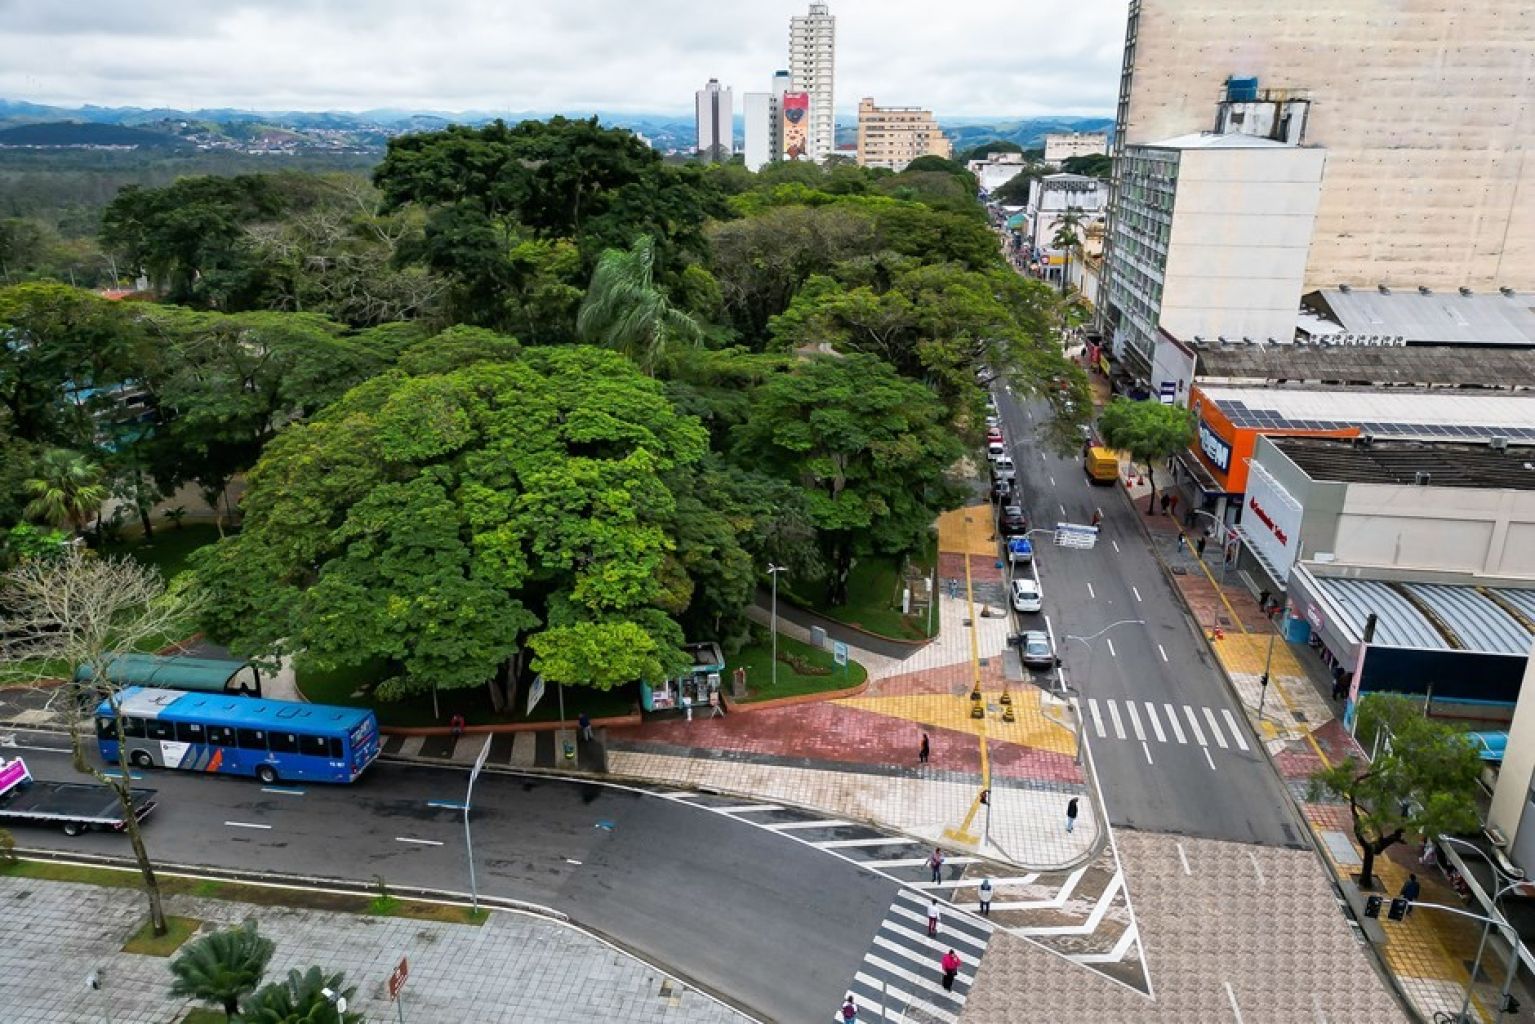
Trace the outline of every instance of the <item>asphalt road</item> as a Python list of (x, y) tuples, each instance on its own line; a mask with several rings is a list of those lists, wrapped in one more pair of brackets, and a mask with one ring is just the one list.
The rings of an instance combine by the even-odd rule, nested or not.
[[(1047, 407), (999, 392), (1000, 413), (1022, 487), (1023, 502), (1034, 527), (1052, 527), (1060, 521), (1088, 524), (1095, 507), (1104, 513), (1099, 541), (1092, 550), (1057, 548), (1046, 534), (1036, 534), (1036, 567), (1044, 597), (1044, 616), (1022, 616), (1031, 620), (1047, 618), (1068, 685), (1087, 703), (1097, 701), (1098, 722), (1084, 710), (1084, 731), (1096, 763), (1111, 821), (1118, 826), (1228, 840), (1295, 846), (1302, 836), (1278, 775), (1265, 758), (1198, 631), (1149, 548), (1147, 536), (1137, 520), (1145, 506), (1132, 509), (1121, 488), (1090, 485), (1079, 457), (1059, 458), (1036, 443), (1035, 432)], [(1191, 709), (1205, 742), (1200, 743), (1186, 717)], [(1242, 751), (1231, 730), (1234, 719), (1248, 748)], [(1177, 713), (1183, 743), (1166, 719)], [(1218, 727), (1226, 746), (1214, 741)], [(1211, 728), (1206, 708), (1219, 724)]]
[[(896, 883), (801, 843), (720, 814), (664, 798), (597, 784), (486, 771), (476, 784), (471, 821), (480, 893), (546, 905), (750, 1012), (771, 1020), (829, 1020), (897, 892)], [(366, 880), (381, 874), (389, 883), (469, 891), (461, 812), (428, 804), (463, 800), (466, 770), (379, 762), (353, 786), (264, 789), (253, 779), (150, 770), (135, 785), (157, 789), (161, 802), (144, 829), (151, 856), (160, 861)], [(49, 829), (17, 829), (18, 845), (128, 855), (126, 838), (106, 832), (70, 838)], [(22, 749), (38, 779), (77, 781), (64, 754)], [(62, 748), (60, 735), (19, 732), (18, 744)]]

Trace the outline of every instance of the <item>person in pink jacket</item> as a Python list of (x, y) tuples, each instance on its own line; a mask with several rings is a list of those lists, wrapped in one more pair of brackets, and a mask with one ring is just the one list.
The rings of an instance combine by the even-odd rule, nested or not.
[(943, 973), (943, 986), (946, 991), (952, 991), (954, 981), (962, 962), (952, 947), (941, 959), (941, 965)]

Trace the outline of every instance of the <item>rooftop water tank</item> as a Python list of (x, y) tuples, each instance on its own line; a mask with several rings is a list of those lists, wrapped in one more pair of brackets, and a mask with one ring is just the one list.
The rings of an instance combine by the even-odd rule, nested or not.
[(1233, 77), (1226, 79), (1227, 100), (1231, 102), (1250, 102), (1257, 100), (1258, 88), (1258, 79), (1254, 77)]

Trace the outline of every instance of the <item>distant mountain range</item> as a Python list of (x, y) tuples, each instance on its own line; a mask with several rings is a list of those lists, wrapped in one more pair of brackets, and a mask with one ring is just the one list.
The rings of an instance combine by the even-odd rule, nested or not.
[[(553, 116), (547, 111), (416, 111), (386, 108), (358, 112), (259, 111), (219, 108), (185, 111), (167, 108), (85, 106), (68, 108), (0, 99), (0, 146), (136, 146), (142, 148), (191, 145), (278, 148), (382, 148), (390, 136), (407, 132), (436, 130), (453, 123), (478, 124), (501, 118), (509, 122)], [(940, 124), (958, 152), (994, 138), (1013, 142), (1024, 148), (1038, 147), (1046, 133), (1066, 131), (1102, 131), (1112, 125), (1112, 118), (1074, 117), (1015, 118), (939, 117)], [(598, 110), (566, 114), (575, 117), (597, 116), (602, 123), (635, 131), (661, 150), (689, 150), (696, 130), (691, 115), (630, 113)], [(838, 132), (838, 143), (849, 144), (856, 140), (856, 126), (846, 114)]]

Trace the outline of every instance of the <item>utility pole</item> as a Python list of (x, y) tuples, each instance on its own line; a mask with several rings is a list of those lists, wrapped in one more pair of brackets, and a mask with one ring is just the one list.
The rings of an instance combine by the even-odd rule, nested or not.
[(772, 581), (772, 599), (770, 625), (771, 641), (770, 684), (776, 691), (777, 657), (776, 658), (777, 642), (776, 608), (777, 604), (777, 581), (779, 573), (786, 571), (786, 567), (770, 563), (767, 569)]

